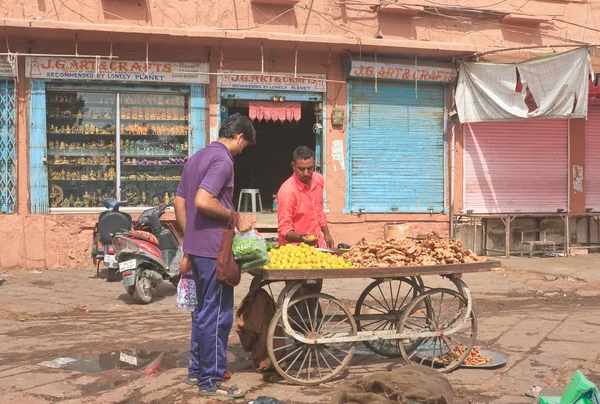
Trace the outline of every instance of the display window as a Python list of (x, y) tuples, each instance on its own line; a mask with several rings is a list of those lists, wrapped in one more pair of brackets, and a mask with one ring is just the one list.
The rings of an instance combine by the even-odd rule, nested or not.
[(48, 207), (53, 208), (87, 208), (102, 207), (104, 199), (110, 197), (127, 200), (130, 207), (156, 206), (162, 203), (169, 203), (173, 198), (188, 156), (189, 126), (189, 94), (169, 94), (64, 90), (46, 89), (46, 127), (48, 182)]

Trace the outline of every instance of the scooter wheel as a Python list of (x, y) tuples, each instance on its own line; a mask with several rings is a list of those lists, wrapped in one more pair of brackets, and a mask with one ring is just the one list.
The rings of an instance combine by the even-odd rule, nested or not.
[(147, 278), (148, 277), (143, 276), (143, 272), (139, 272), (134, 286), (134, 290), (133, 295), (135, 299), (142, 303), (147, 304), (152, 301), (153, 287), (151, 279)]

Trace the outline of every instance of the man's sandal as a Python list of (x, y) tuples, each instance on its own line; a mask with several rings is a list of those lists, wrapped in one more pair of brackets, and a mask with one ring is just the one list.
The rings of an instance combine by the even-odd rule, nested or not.
[[(185, 379), (185, 383), (192, 386), (197, 386), (198, 384), (198, 379), (196, 378), (189, 378), (189, 377)], [(231, 378), (231, 372), (227, 371), (225, 371), (223, 379), (226, 380), (232, 379)]]
[[(205, 397), (218, 397), (237, 398), (241, 398), (245, 396), (244, 392), (235, 393), (235, 391), (240, 389), (236, 385), (228, 387), (229, 386), (225, 386), (220, 382), (216, 382), (211, 388), (199, 391), (198, 394)], [(220, 393), (219, 390), (227, 392), (225, 393)]]

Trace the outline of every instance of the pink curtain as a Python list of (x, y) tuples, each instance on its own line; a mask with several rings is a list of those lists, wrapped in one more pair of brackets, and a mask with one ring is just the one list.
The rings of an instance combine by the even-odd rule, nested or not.
[(279, 122), (290, 121), (288, 122), (299, 121), (301, 117), (301, 102), (285, 102), (263, 101), (249, 101), (249, 116), (253, 121), (254, 119), (269, 121)]

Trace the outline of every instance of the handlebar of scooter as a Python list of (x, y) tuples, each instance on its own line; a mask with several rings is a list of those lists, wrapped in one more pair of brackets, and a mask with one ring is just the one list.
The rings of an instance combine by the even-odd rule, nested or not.
[[(150, 216), (144, 215), (142, 214), (135, 222), (133, 226), (135, 230), (142, 228), (147, 225), (149, 225), (149, 220)], [(173, 203), (169, 202), (168, 204), (162, 204), (154, 208), (154, 209), (158, 209), (158, 219), (160, 219), (164, 214), (167, 208), (171, 207)]]
[(162, 216), (168, 208), (173, 206), (173, 204), (174, 203), (170, 202), (167, 204), (161, 204), (159, 208), (160, 208), (160, 216)]

